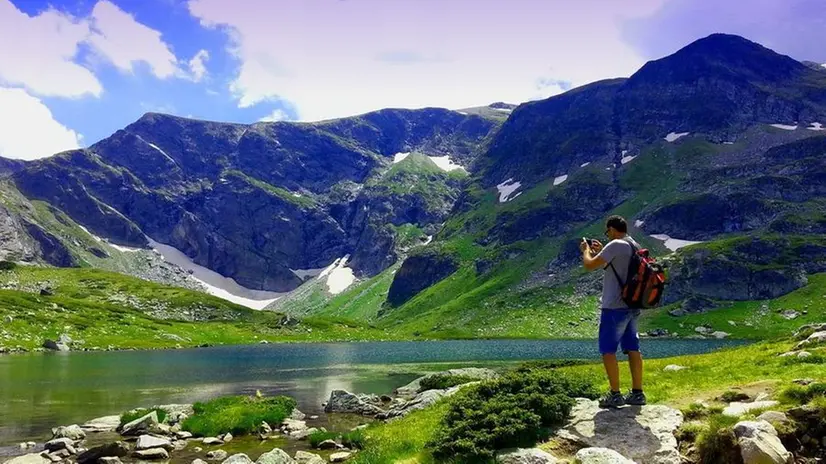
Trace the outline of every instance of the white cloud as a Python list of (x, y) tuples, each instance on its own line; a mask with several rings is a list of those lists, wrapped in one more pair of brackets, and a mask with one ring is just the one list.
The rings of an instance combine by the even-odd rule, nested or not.
[[(223, 0), (189, 0), (189, 11), (206, 27), (225, 29), (231, 41), (228, 50), (240, 60), (239, 72), (229, 88), (243, 108), (268, 100), (287, 100), (296, 104), (300, 120), (316, 120), (355, 114), (386, 107), (415, 108), (429, 106), (460, 108), (499, 101), (520, 102), (559, 93), (566, 84), (580, 85), (603, 78), (631, 75), (645, 61), (620, 39), (622, 20), (652, 13), (665, 0), (643, 0), (632, 2), (606, 2), (599, 0), (584, 0), (559, 8), (554, 2), (471, 0), (445, 2), (402, 0), (387, 2), (312, 0), (273, 3), (262, 0), (238, 0), (229, 4)], [(405, 51), (392, 55), (396, 62), (386, 60), (388, 51)], [(267, 18), (277, 18), (277, 27)], [(435, 60), (420, 57), (441, 57)]]
[(17, 88), (0, 88), (0, 152), (0, 156), (18, 159), (35, 159), (50, 156), (55, 153), (80, 147), (81, 135), (57, 122), (53, 117), (50, 111), (39, 99), (28, 94), (25, 90)]
[(276, 109), (270, 114), (260, 119), (259, 118), (259, 122), (272, 122), (289, 120), (290, 118), (286, 112), (281, 109)]
[(163, 79), (175, 75), (178, 71), (176, 58), (162, 38), (159, 32), (136, 21), (134, 17), (119, 8), (108, 0), (101, 0), (95, 5), (91, 16), (92, 34), (89, 41), (96, 51), (107, 59), (118, 68), (132, 73), (134, 64), (141, 62), (148, 64), (153, 74), (157, 77)]
[(48, 10), (32, 18), (19, 10), (8, 0), (0, 0), (0, 64), (0, 82), (10, 85), (23, 85), (33, 93), (42, 96), (54, 96), (76, 98), (89, 95), (99, 96), (103, 89), (101, 84), (91, 71), (73, 62), (79, 45), (86, 40), (90, 33), (88, 23), (52, 9)]
[(192, 75), (192, 79), (196, 82), (200, 82), (207, 73), (205, 63), (209, 58), (209, 54), (207, 50), (201, 49), (189, 62), (189, 69)]

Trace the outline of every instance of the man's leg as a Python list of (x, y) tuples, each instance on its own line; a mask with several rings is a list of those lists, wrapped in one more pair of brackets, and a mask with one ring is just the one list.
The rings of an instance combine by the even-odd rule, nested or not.
[(623, 323), (625, 318), (615, 310), (603, 309), (601, 316), (599, 328), (599, 348), (603, 358), (604, 367), (608, 378), (611, 391), (603, 398), (599, 402), (599, 407), (616, 407), (624, 405), (624, 399), (620, 391), (620, 377), (616, 353), (620, 343), (620, 339), (626, 328)]
[(609, 382), (610, 388), (612, 392), (620, 392), (620, 376), (617, 359), (615, 353), (608, 353), (603, 355), (603, 363)]
[(646, 400), (643, 390), (643, 362), (640, 347), (639, 336), (637, 326), (637, 320), (641, 311), (637, 310), (630, 313), (628, 318), (630, 319), (625, 332), (621, 340), (621, 344), (624, 352), (628, 354), (629, 359), (629, 363), (632, 379), (632, 391), (625, 399), (626, 403), (634, 405), (642, 405), (646, 404)]
[(642, 356), (640, 351), (630, 351), (628, 354), (632, 380), (632, 388), (635, 390), (643, 390), (643, 363)]

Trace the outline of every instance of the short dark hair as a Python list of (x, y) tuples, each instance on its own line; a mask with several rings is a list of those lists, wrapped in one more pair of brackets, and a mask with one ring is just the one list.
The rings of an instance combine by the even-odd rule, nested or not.
[(613, 228), (619, 232), (623, 233), (627, 233), (627, 224), (626, 220), (622, 217), (617, 215), (614, 215), (609, 217), (606, 223), (606, 228)]

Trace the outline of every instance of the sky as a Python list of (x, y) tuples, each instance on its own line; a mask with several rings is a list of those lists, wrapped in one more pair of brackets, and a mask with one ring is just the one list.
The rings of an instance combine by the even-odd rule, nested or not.
[(146, 112), (162, 112), (190, 118), (246, 123), (261, 121), (315, 121), (359, 114), (383, 108), (440, 107), (458, 109), (500, 101), (519, 103), (548, 97), (599, 79), (629, 76), (648, 60), (660, 58), (714, 32), (736, 33), (796, 59), (826, 62), (826, 3), (822, 0), (749, 0), (747, 8), (738, 0), (0, 0), (0, 157), (35, 159), (73, 148), (86, 147), (133, 122)]

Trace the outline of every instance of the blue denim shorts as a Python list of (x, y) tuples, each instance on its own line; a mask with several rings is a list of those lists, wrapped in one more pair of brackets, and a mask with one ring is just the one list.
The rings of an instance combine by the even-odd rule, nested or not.
[(599, 330), (599, 349), (601, 354), (606, 354), (615, 353), (621, 344), (624, 353), (640, 350), (639, 336), (637, 326), (637, 321), (641, 311), (638, 309), (633, 310), (627, 309), (608, 309), (602, 308)]

